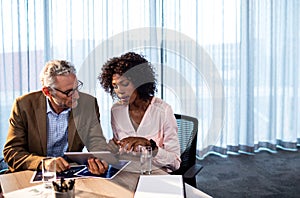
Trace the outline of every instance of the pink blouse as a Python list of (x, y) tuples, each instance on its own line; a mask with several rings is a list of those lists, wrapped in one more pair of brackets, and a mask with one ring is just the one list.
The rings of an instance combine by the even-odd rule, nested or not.
[(151, 103), (147, 109), (141, 122), (136, 131), (130, 119), (128, 105), (124, 105), (119, 103), (114, 104), (111, 109), (111, 122), (114, 138), (120, 140), (124, 138), (129, 136), (144, 137), (148, 139), (153, 139), (156, 143), (158, 147), (157, 155), (153, 159), (153, 165), (161, 167), (165, 167), (170, 170), (175, 170), (179, 168), (181, 160), (180, 157), (180, 147), (178, 138), (177, 133), (178, 130), (176, 120), (171, 106), (159, 98), (153, 97)]

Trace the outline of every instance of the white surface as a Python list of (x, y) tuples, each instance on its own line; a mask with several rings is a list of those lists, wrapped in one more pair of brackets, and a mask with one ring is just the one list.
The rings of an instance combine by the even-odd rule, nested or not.
[(212, 198), (211, 196), (201, 191), (196, 188), (195, 189), (192, 185), (191, 187), (190, 185), (185, 183), (186, 197), (187, 198)]
[(138, 184), (137, 189), (135, 193), (134, 198), (151, 198), (155, 197), (174, 198), (184, 198), (184, 190), (182, 176), (180, 175), (151, 175), (147, 176), (141, 175)]
[(9, 193), (5, 193), (4, 196), (6, 198), (13, 198), (22, 197), (26, 198), (33, 197), (42, 197), (42, 195), (44, 195), (48, 194), (52, 195), (52, 190), (46, 190), (43, 186), (43, 184), (39, 185), (38, 185), (26, 188), (19, 190), (13, 191)]

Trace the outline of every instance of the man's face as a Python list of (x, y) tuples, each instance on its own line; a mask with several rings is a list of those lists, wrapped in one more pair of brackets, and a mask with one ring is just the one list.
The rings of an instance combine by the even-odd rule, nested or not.
[[(79, 94), (77, 89), (80, 82), (79, 82), (74, 74), (70, 74), (65, 76), (64, 75), (56, 77), (56, 82), (54, 88), (54, 90), (51, 90), (49, 95), (46, 95), (49, 97), (52, 107), (55, 111), (57, 113), (59, 113), (68, 108), (73, 108), (77, 107), (78, 104)], [(70, 94), (65, 94), (68, 93)]]

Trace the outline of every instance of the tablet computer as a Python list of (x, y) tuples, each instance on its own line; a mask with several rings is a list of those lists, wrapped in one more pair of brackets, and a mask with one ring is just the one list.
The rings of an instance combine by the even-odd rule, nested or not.
[(119, 162), (118, 158), (115, 155), (108, 151), (99, 151), (95, 152), (65, 152), (64, 154), (66, 158), (81, 165), (86, 165), (87, 163), (88, 158), (93, 157), (106, 161), (109, 164), (118, 164)]

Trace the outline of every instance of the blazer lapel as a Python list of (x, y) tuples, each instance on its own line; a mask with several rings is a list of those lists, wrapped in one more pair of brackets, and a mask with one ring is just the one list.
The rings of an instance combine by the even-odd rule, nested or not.
[(76, 128), (73, 114), (73, 110), (71, 110), (70, 113), (70, 115), (68, 123), (68, 147), (69, 151), (73, 149), (70, 148), (72, 148), (75, 136)]
[(47, 155), (47, 116), (46, 111), (47, 107), (46, 102), (46, 98), (41, 91), (41, 96), (39, 97), (39, 101), (37, 101), (37, 105), (38, 104), (36, 108), (35, 114), (37, 122), (37, 126), (38, 130), (37, 131), (39, 134), (41, 141), (40, 140), (41, 144), (42, 151), (45, 156)]

